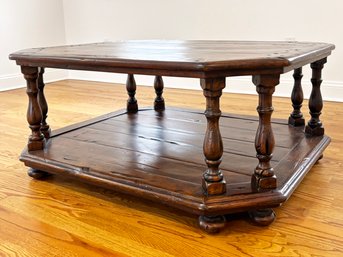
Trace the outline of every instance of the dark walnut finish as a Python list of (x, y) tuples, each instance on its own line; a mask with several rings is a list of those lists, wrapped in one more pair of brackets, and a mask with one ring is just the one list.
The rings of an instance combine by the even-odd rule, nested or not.
[(323, 102), (321, 94), (320, 87), (322, 82), (321, 75), (324, 64), (328, 61), (325, 57), (324, 59), (311, 63), (312, 75), (311, 81), (312, 83), (312, 89), (309, 101), (309, 106), (311, 118), (306, 127), (305, 132), (310, 135), (319, 136), (324, 135), (324, 128), (319, 118), (321, 111), (323, 107)]
[(51, 174), (41, 170), (37, 169), (29, 168), (27, 173), (28, 173), (29, 176), (36, 179), (42, 179), (51, 175)]
[(301, 111), (302, 104), (303, 100), (303, 92), (301, 82), (301, 80), (303, 76), (302, 71), (302, 67), (295, 69), (293, 75), (294, 81), (294, 85), (291, 96), (292, 103), (293, 109), (292, 113), (290, 115), (289, 120), (289, 124), (295, 126), (304, 126), (305, 124), (305, 120)]
[(29, 151), (40, 150), (44, 149), (45, 140), (43, 135), (41, 131), (41, 123), (43, 119), (42, 111), (39, 103), (38, 96), (38, 92), (39, 92), (37, 80), (39, 75), (39, 68), (35, 67), (21, 66), (21, 70), (27, 83), (27, 94), (29, 98), (29, 101), (27, 113), (27, 119), (30, 128), (32, 132), (29, 138), (27, 146)]
[(226, 189), (226, 183), (222, 173), (219, 167), (222, 160), (223, 150), (223, 144), (220, 132), (219, 125), (219, 119), (221, 115), (221, 112), (219, 108), (219, 100), (222, 93), (222, 90), (225, 86), (225, 78), (221, 78), (217, 79), (201, 79), (201, 86), (203, 90), (203, 93), (206, 99), (206, 106), (205, 115), (207, 119), (207, 127), (204, 140), (203, 149), (205, 157), (205, 161), (208, 167), (203, 176), (202, 181), (204, 191), (208, 195), (217, 195), (225, 193)]
[(323, 43), (293, 42), (265, 42), (243, 41), (183, 41), (136, 40), (132, 41), (108, 42), (89, 44), (28, 49), (11, 54), (10, 58), (16, 61), (18, 65), (27, 65), (39, 67), (45, 67), (84, 70), (151, 75), (189, 77), (199, 78), (233, 76), (244, 75), (279, 74), (293, 70), (326, 57), (334, 49), (334, 45)]
[(163, 111), (165, 108), (165, 104), (164, 99), (162, 95), (163, 93), (164, 85), (163, 80), (161, 76), (155, 76), (154, 84), (155, 94), (156, 92), (156, 97), (154, 101), (154, 109), (157, 111)]
[[(320, 89), (322, 68), (335, 45), (320, 43), (296, 42), (204, 41), (123, 41), (117, 42), (30, 49), (17, 52), (10, 56), (21, 68), (27, 83), (29, 102), (27, 119), (32, 132), (27, 146), (20, 158), (29, 168), (29, 175), (38, 179), (50, 174), (66, 175), (93, 184), (156, 201), (198, 215), (200, 227), (209, 233), (216, 233), (226, 225), (225, 213), (248, 212), (252, 222), (265, 227), (274, 221), (275, 214), (272, 208), (279, 206), (288, 199), (307, 173), (321, 156), (331, 139), (324, 135), (324, 129), (319, 118), (323, 105)], [(119, 111), (51, 132), (46, 120), (48, 107), (44, 94), (43, 68), (59, 68), (124, 73), (128, 74), (126, 86), (129, 97), (126, 110)], [(251, 75), (258, 93), (257, 118), (220, 113), (220, 97), (225, 86), (226, 76)], [(205, 113), (192, 110), (165, 108), (162, 76), (178, 76), (200, 78), (200, 83), (206, 102)], [(272, 96), (281, 74), (294, 70), (294, 86), (291, 97), (293, 110), (288, 120), (273, 120), (271, 116), (273, 111)], [(156, 95), (153, 108), (139, 108), (135, 97), (136, 89), (134, 74), (155, 75), (154, 88)], [(304, 131), (304, 121), (301, 111), (303, 96), (301, 85), (302, 66), (311, 64), (313, 87), (309, 103), (311, 118)]]
[(127, 92), (129, 97), (127, 101), (127, 111), (130, 113), (134, 113), (138, 111), (138, 105), (137, 101), (135, 97), (136, 91), (136, 83), (133, 74), (128, 74), (127, 78), (126, 85)]
[(38, 82), (38, 87), (39, 91), (38, 92), (38, 99), (39, 105), (41, 109), (42, 113), (42, 117), (40, 130), (42, 134), (43, 134), (45, 138), (49, 138), (51, 134), (51, 130), (49, 126), (46, 121), (47, 118), (48, 108), (47, 102), (44, 93), (44, 89), (45, 85), (43, 80), (44, 68), (41, 68), (39, 74), (37, 84)]
[(265, 75), (253, 76), (253, 82), (256, 86), (256, 89), (259, 96), (259, 100), (258, 104), (257, 111), (259, 115), (259, 125), (256, 133), (255, 142), (256, 155), (259, 161), (257, 166), (254, 171), (252, 178), (252, 187), (256, 188), (257, 190), (262, 189), (273, 189), (277, 187), (277, 183), (275, 174), (273, 169), (271, 165), (271, 161), (275, 144), (274, 136), (271, 124), (271, 116), (273, 111), (272, 100), (272, 95), (275, 90), (275, 86), (279, 84), (279, 75), (277, 74), (275, 75)]
[(276, 216), (274, 211), (270, 208), (264, 208), (266, 209), (261, 209), (249, 211), (249, 216), (253, 224), (260, 226), (267, 226), (269, 225), (275, 220)]

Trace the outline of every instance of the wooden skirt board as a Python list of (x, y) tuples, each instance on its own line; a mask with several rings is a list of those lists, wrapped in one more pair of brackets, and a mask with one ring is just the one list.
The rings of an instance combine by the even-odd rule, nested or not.
[(223, 114), (220, 120), (220, 124), (224, 147), (221, 168), (226, 181), (226, 193), (218, 196), (206, 196), (203, 191), (201, 177), (206, 168), (203, 152), (203, 142), (207, 123), (203, 113), (192, 110), (170, 109), (160, 112), (147, 108), (130, 115), (124, 110), (112, 113), (55, 131), (47, 141), (44, 150), (29, 151), (25, 148), (20, 158), (27, 166), (50, 173), (67, 175), (83, 181), (156, 201), (194, 214), (212, 216), (278, 206), (286, 201), (306, 174), (319, 158), (331, 140), (328, 136), (306, 137), (302, 127), (295, 127), (288, 125), (287, 121), (274, 120), (272, 124), (276, 140), (276, 144), (272, 162), (278, 182), (276, 189), (258, 192), (251, 187), (251, 179), (254, 169), (258, 163), (254, 143), (259, 118), (254, 117)]

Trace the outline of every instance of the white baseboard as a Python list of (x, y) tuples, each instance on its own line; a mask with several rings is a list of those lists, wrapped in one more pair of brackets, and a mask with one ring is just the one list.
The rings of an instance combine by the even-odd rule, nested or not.
[[(116, 74), (97, 72), (73, 71), (69, 71), (69, 78), (74, 79), (105, 82), (116, 83), (126, 83), (126, 74)], [(233, 77), (227, 78), (227, 84), (224, 92), (247, 94), (256, 94), (256, 90), (251, 80), (251, 76), (247, 76), (243, 77)], [(343, 82), (333, 81), (328, 81), (324, 80), (321, 89), (323, 100), (343, 102)], [(199, 79), (169, 77), (164, 77), (163, 79), (166, 88), (178, 88), (200, 90)], [(280, 84), (276, 87), (275, 96), (290, 97), (293, 86), (293, 79), (289, 73), (281, 77)], [(153, 86), (154, 76), (135, 75), (136, 83), (139, 85)], [(302, 79), (302, 85), (305, 99), (309, 98), (312, 86), (308, 77)]]
[[(94, 81), (116, 83), (124, 84), (126, 81), (126, 74), (96, 72), (80, 71), (70, 71), (54, 69), (48, 69), (45, 73), (44, 79), (46, 83), (66, 79), (73, 79)], [(250, 75), (243, 77), (233, 77), (227, 78), (227, 85), (223, 92), (247, 94), (256, 94), (255, 86), (252, 83)], [(343, 102), (343, 82), (333, 81), (328, 81), (324, 80), (321, 89), (323, 100)], [(170, 77), (164, 77), (163, 79), (166, 88), (181, 88), (186, 89), (201, 90), (198, 79)], [(23, 87), (27, 84), (20, 73), (16, 74), (0, 76), (0, 91), (8, 90)], [(275, 96), (290, 97), (293, 85), (293, 80), (290, 74), (286, 74), (281, 77), (280, 84), (276, 87)], [(136, 83), (139, 85), (153, 86), (154, 76), (135, 75)], [(309, 78), (304, 77), (302, 82), (305, 100), (309, 98), (312, 86)]]
[[(0, 75), (0, 91), (4, 91), (9, 90), (25, 87), (26, 85), (25, 79), (21, 73), (16, 73), (18, 74)], [(64, 70), (51, 69), (47, 69), (44, 74), (44, 79), (45, 83), (53, 82), (56, 81), (66, 79), (68, 78), (68, 71)]]
[[(227, 86), (224, 90), (224, 92), (238, 93), (245, 94), (257, 94), (256, 90), (251, 81), (252, 80), (247, 77), (243, 78), (229, 78), (227, 82)], [(323, 100), (328, 101), (332, 101), (343, 102), (343, 82), (331, 81), (325, 81), (325, 79), (322, 83), (321, 90)], [(282, 97), (290, 97), (292, 91), (294, 80), (289, 78), (281, 78), (280, 83), (276, 88), (274, 95)], [(302, 86), (305, 99), (309, 99), (312, 88), (312, 85), (309, 79), (302, 81)]]

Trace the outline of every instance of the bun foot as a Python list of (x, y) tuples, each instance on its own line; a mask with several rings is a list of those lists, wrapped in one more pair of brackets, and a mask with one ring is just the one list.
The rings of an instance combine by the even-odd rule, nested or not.
[(29, 176), (35, 179), (42, 179), (51, 175), (52, 174), (46, 173), (48, 172), (42, 171), (37, 169), (29, 168), (28, 173)]
[(323, 154), (321, 154), (317, 160), (315, 164), (317, 164), (319, 161), (320, 160), (323, 158)]
[(276, 216), (274, 212), (271, 208), (266, 208), (268, 209), (261, 209), (257, 210), (249, 211), (249, 216), (253, 224), (260, 226), (267, 226), (269, 225), (275, 220)]
[(225, 227), (225, 216), (220, 215), (218, 216), (211, 216), (213, 217), (205, 216), (200, 216), (199, 219), (199, 224), (201, 229), (208, 233), (212, 234), (220, 232), (221, 229)]

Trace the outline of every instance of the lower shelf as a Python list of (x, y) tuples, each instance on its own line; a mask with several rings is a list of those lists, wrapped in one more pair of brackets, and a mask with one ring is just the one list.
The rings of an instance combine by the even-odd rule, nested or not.
[(201, 184), (202, 174), (206, 168), (202, 147), (206, 125), (206, 119), (202, 112), (180, 109), (168, 109), (163, 112), (157, 112), (152, 109), (143, 109), (135, 114), (129, 114), (124, 111), (119, 111), (61, 129), (54, 132), (43, 150), (28, 152), (26, 148), (19, 159), (27, 166), (50, 173), (64, 175), (104, 187), (156, 201), (199, 215), (217, 215), (277, 206), (286, 201), (320, 156), (331, 140), (328, 136), (312, 137), (305, 137), (302, 127), (290, 127), (286, 121), (273, 121), (273, 127), (276, 144), (272, 161), (278, 183), (276, 190), (264, 192), (256, 192), (251, 187), (251, 176), (257, 163), (254, 141), (258, 122), (258, 118), (223, 114), (220, 120), (220, 126), (224, 147), (221, 168), (227, 183), (227, 193), (219, 196), (204, 196)]

